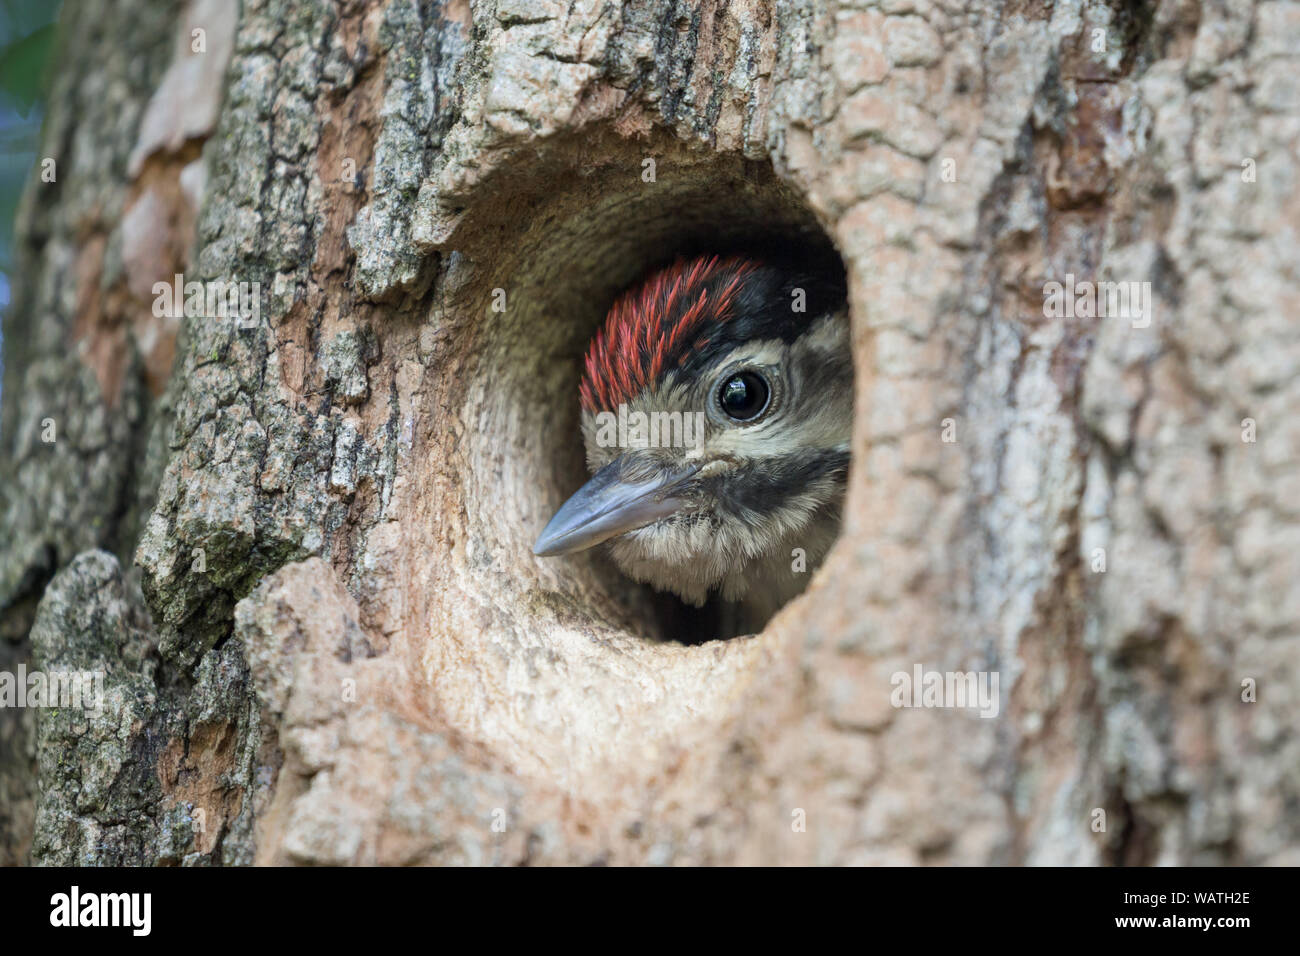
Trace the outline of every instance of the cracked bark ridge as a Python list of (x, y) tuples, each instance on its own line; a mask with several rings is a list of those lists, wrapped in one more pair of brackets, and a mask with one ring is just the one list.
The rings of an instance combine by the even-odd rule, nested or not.
[[(1296, 478), (1300, 476), (1294, 254), (1297, 212), (1296, 4), (1290, 2), (985, 4), (898, 0), (849, 4), (247, 2), (241, 8), (217, 124), (201, 154), (205, 188), (187, 277), (262, 283), (261, 325), (188, 317), (154, 426), (105, 414), (144, 457), (156, 498), (127, 573), (83, 530), (62, 538), (10, 514), (5, 625), (18, 654), (42, 589), (31, 645), (54, 659), (112, 665), (117, 720), (75, 727), (106, 754), (57, 760), (74, 728), (38, 716), (38, 860), (211, 862), (1295, 863), (1298, 779)], [(539, 563), (527, 547), (545, 515), (577, 484), (575, 359), (609, 297), (666, 244), (771, 226), (802, 237), (815, 219), (836, 243), (849, 273), (859, 391), (846, 533), (808, 592), (755, 639), (691, 647), (656, 643), (649, 601), (590, 557)], [(1000, 716), (890, 707), (891, 674), (913, 667), (1000, 673)], [(1044, 316), (1044, 284), (1067, 276), (1151, 283), (1152, 322)], [(78, 402), (151, 400), (148, 349), (129, 375), (93, 349)], [(74, 382), (27, 307), (8, 325), (24, 375)], [(190, 140), (150, 134), (170, 159), (139, 167), (162, 183), (194, 181)], [(135, 135), (78, 129), (113, 154), (105, 188), (124, 192)], [(5, 389), (5, 435), (30, 434), (39, 404)], [(90, 510), (114, 486), (63, 480), (64, 499)], [(117, 261), (68, 231), (61, 261)], [(63, 327), (113, 296), (68, 296)], [(32, 494), (58, 472), (24, 450)], [(58, 195), (70, 219), (97, 207), (89, 195)], [(69, 641), (82, 600), (93, 642)], [(126, 521), (114, 540), (125, 559), (139, 530)], [(133, 130), (153, 92), (134, 85)], [(1258, 702), (1241, 701), (1242, 679), (1258, 681)], [(147, 620), (130, 583), (139, 572)]]
[(81, 672), (102, 674), (103, 694), (99, 708), (43, 708), (38, 712), (36, 741), (39, 793), (32, 857), (45, 865), (248, 864), (255, 808), (264, 801), (278, 755), (261, 749), (261, 726), (241, 645), (233, 639), (206, 657), (190, 681), (182, 680), (159, 659), (156, 638), (137, 583), (123, 574), (116, 557), (100, 550), (80, 554), (49, 583), (31, 633), (34, 666), (46, 672)]

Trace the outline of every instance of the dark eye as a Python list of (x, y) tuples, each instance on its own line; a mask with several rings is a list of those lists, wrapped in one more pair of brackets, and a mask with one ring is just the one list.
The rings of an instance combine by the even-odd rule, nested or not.
[(724, 413), (732, 419), (738, 421), (751, 421), (766, 409), (770, 396), (770, 390), (767, 382), (758, 372), (746, 370), (732, 375), (723, 381), (718, 394), (718, 402)]

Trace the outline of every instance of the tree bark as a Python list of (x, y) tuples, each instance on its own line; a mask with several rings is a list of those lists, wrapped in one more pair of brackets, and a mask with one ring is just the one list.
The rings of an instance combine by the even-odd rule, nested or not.
[[(20, 283), (5, 326), (0, 668), (103, 671), (101, 709), (0, 709), (0, 863), (647, 863), (1244, 864), (1300, 862), (1300, 513), (1300, 337), (1297, 272), (1300, 4), (1285, 2), (672, 2), (368, 0), (170, 4), (112, 0), (103, 30), (68, 4), (44, 144), (59, 178), (31, 181), (19, 222)], [(589, 554), (555, 561), (530, 554), (539, 527), (584, 476), (576, 399), (581, 351), (615, 293), (674, 250), (758, 238), (838, 251), (849, 279), (858, 391), (845, 533), (806, 591), (753, 638), (681, 644), (707, 634)], [(896, 705), (899, 672), (996, 673), (998, 713)], [(257, 283), (258, 316), (155, 315), (155, 282)], [(1053, 311), (1050, 283), (1149, 282), (1150, 311), (1133, 317)]]

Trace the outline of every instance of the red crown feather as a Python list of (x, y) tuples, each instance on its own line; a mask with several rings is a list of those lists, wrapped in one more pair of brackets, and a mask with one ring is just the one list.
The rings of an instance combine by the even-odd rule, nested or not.
[(711, 321), (725, 321), (732, 316), (733, 301), (746, 276), (758, 266), (754, 261), (737, 256), (721, 257), (715, 255), (677, 260), (622, 295), (615, 302), (586, 354), (584, 378), (579, 391), (583, 410), (611, 409), (635, 397), (663, 374), (672, 355), (686, 349), (678, 360), (709, 341), (707, 337), (690, 342)]

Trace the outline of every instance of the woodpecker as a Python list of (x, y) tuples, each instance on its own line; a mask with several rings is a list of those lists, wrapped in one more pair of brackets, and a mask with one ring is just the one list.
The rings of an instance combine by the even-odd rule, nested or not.
[(843, 284), (836, 278), (779, 267), (766, 259), (736, 254), (683, 257), (647, 277), (616, 300), (588, 349), (580, 392), (582, 431), (591, 479), (566, 501), (543, 530), (533, 550), (540, 556), (562, 555), (603, 544), (624, 574), (699, 607), (712, 594), (740, 606), (733, 619), (755, 629), (801, 590), (838, 535), (849, 460), (853, 378)]

